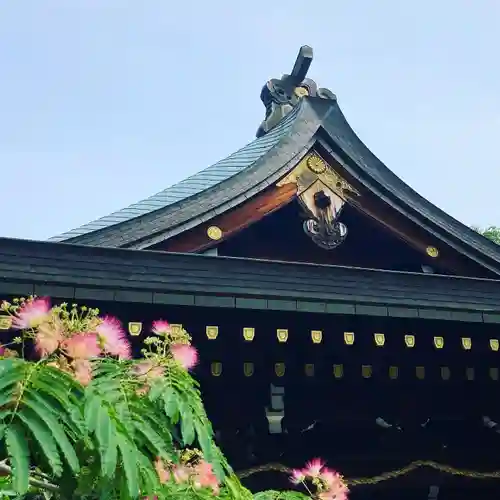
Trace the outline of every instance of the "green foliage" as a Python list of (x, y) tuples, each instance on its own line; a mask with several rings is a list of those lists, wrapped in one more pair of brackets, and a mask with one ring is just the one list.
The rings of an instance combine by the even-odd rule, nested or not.
[(309, 500), (310, 497), (302, 493), (294, 491), (281, 491), (270, 490), (261, 492), (254, 494), (253, 499), (256, 500)]
[[(50, 307), (49, 300), (32, 297), (0, 303), (2, 317), (9, 316), (20, 335), (13, 339), (14, 350), (0, 345), (0, 474), (0, 500), (11, 498), (58, 500), (73, 498), (88, 500), (170, 499), (199, 500), (218, 498), (225, 500), (253, 500), (253, 494), (243, 487), (214, 441), (213, 429), (205, 411), (198, 384), (188, 371), (196, 364), (198, 354), (190, 344), (190, 337), (183, 329), (174, 331), (165, 321), (154, 322), (152, 331), (155, 335), (145, 339), (142, 360), (130, 360), (130, 344), (117, 319), (108, 317), (100, 318), (98, 310), (66, 304)], [(294, 492), (280, 493), (270, 491), (255, 496), (261, 500), (273, 499), (302, 500), (305, 496)], [(42, 357), (36, 362), (23, 359), (27, 342), (34, 342), (35, 352)]]
[(492, 241), (498, 244), (500, 244), (500, 227), (496, 226), (490, 226), (486, 228), (482, 228), (476, 227), (475, 226), (471, 228), (473, 229)]
[[(156, 457), (175, 462), (178, 458), (177, 450), (189, 445), (198, 445), (222, 480), (228, 467), (219, 449), (214, 445), (212, 428), (205, 412), (197, 385), (186, 370), (172, 365), (164, 376), (156, 380), (146, 395), (140, 395), (141, 380), (130, 375), (133, 362), (120, 362), (110, 359), (101, 359), (96, 366), (92, 382), (84, 388), (62, 371), (42, 363), (33, 363), (17, 358), (0, 359), (0, 421), (1, 443), (12, 470), (12, 489), (21, 495), (28, 492), (33, 463), (41, 476), (59, 480), (59, 488), (67, 495), (89, 496), (96, 491), (107, 491), (109, 497), (136, 498), (144, 492), (159, 491), (161, 486), (153, 464)], [(68, 482), (68, 476), (78, 478)]]

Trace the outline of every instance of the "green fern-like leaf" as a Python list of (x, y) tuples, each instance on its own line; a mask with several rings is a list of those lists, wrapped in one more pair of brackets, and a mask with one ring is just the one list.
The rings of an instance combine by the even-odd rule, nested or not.
[(48, 428), (44, 421), (40, 419), (38, 415), (34, 411), (29, 408), (22, 408), (17, 414), (17, 416), (31, 433), (33, 437), (38, 443), (40, 450), (45, 456), (53, 474), (57, 477), (61, 475), (63, 469), (62, 464), (57, 446), (52, 434), (51, 429)]
[(117, 444), (120, 451), (121, 460), (126, 480), (127, 489), (130, 497), (135, 499), (139, 494), (140, 490), (139, 485), (139, 477), (137, 464), (138, 462), (138, 456), (137, 449), (129, 443), (127, 439), (122, 435), (117, 435)]
[(142, 436), (144, 444), (150, 449), (154, 456), (158, 456), (164, 459), (168, 459), (169, 460), (173, 458), (173, 449), (171, 439), (166, 441), (164, 437), (164, 431), (161, 435), (154, 430), (147, 422), (141, 421), (135, 421), (134, 424), (135, 430)]
[(19, 425), (13, 424), (6, 430), (5, 439), (9, 459), (12, 469), (12, 485), (15, 491), (19, 494), (23, 494), (27, 492), (29, 487), (29, 453), (26, 436), (24, 435), (23, 430)]
[(106, 408), (105, 409), (102, 405), (98, 407), (97, 414), (97, 424), (95, 429), (95, 433), (99, 446), (99, 451), (101, 459), (101, 466), (102, 472), (105, 477), (112, 477), (115, 471), (117, 465), (118, 455), (117, 451), (116, 434), (117, 431)]
[(193, 415), (190, 407), (188, 402), (184, 401), (182, 406), (181, 413), (181, 430), (182, 438), (184, 446), (188, 446), (192, 444), (195, 438), (195, 429), (193, 419)]
[(64, 428), (59, 422), (53, 411), (47, 406), (47, 402), (41, 394), (31, 390), (26, 392), (23, 402), (23, 404), (35, 412), (51, 431), (53, 437), (61, 451), (63, 456), (74, 473), (78, 473), (80, 468), (79, 461), (75, 450), (66, 433)]

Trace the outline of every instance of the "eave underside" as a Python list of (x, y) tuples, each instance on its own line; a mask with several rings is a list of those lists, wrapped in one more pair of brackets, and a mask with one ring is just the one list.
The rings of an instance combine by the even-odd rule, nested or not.
[(326, 314), (350, 314), (480, 322), (500, 322), (500, 281), (417, 274), (352, 268), (215, 257), (196, 255), (114, 249), (102, 249), (75, 245), (2, 239), (0, 243), (0, 295), (21, 295), (34, 294), (81, 301), (92, 300), (213, 307), (292, 311)]

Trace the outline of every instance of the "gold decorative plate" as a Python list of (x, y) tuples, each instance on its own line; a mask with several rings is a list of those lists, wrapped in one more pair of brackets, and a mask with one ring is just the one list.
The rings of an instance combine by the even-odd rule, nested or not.
[(433, 246), (429, 246), (426, 248), (426, 252), (430, 257), (435, 258), (436, 258), (439, 256), (439, 252), (437, 248)]
[(207, 230), (207, 235), (211, 240), (215, 240), (216, 241), (221, 239), (222, 237), (222, 230), (217, 226), (210, 226)]
[(326, 164), (322, 158), (317, 155), (313, 154), (307, 159), (307, 165), (311, 171), (317, 174), (320, 174), (326, 171)]

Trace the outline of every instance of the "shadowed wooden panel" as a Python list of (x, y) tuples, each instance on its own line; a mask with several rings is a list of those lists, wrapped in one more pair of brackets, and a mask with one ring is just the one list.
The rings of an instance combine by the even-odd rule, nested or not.
[(227, 213), (217, 216), (208, 222), (196, 227), (169, 240), (161, 249), (173, 252), (195, 252), (206, 249), (220, 242), (221, 240), (215, 241), (210, 239), (207, 234), (207, 228), (211, 226), (217, 226), (222, 232), (222, 241), (230, 236), (256, 222), (287, 204), (295, 197), (296, 191), (296, 186), (291, 184), (280, 187), (272, 186), (257, 196), (249, 200), (245, 203)]

